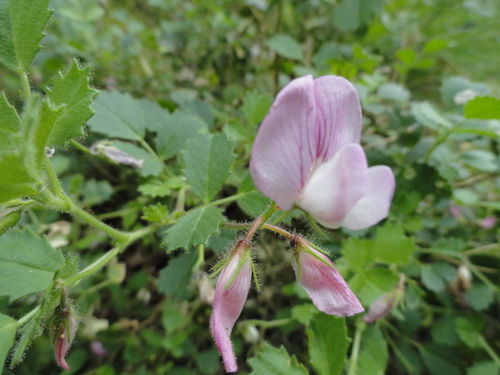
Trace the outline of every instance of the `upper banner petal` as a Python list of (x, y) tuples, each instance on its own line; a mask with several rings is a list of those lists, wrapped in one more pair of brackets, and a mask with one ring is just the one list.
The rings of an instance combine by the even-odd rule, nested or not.
[(297, 205), (309, 213), (320, 223), (329, 228), (337, 228), (347, 214), (356, 204), (365, 193), (368, 186), (367, 163), (365, 153), (360, 145), (351, 143), (345, 146), (335, 154), (334, 158), (322, 165), (312, 172), (310, 179), (307, 183), (303, 191), (296, 201)]
[(392, 170), (386, 166), (376, 166), (368, 169), (368, 189), (366, 193), (348, 213), (340, 225), (353, 230), (357, 230), (369, 227), (377, 223), (387, 217), (394, 192), (395, 186), (395, 179)]
[(316, 118), (317, 158), (325, 162), (331, 159), (336, 152), (344, 145), (348, 143), (359, 143), (362, 127), (362, 118), (360, 102), (355, 88), (349, 81), (342, 77), (336, 76), (325, 76), (314, 80), (314, 92), (316, 107)]
[(291, 209), (297, 197), (303, 189), (316, 158), (315, 111), (312, 76), (305, 76), (292, 81), (280, 91), (270, 111), (262, 123), (254, 144), (250, 164), (250, 171), (255, 185), (262, 193), (271, 198), (284, 210)]

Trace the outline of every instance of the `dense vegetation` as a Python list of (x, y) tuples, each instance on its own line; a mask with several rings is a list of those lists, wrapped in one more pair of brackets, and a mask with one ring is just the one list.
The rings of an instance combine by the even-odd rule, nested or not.
[[(3, 93), (0, 100), (0, 363), (5, 360), (4, 374), (60, 374), (54, 358), (54, 339), (59, 329), (69, 331), (69, 315), (79, 320), (76, 337), (66, 358), (71, 370), (63, 373), (104, 375), (123, 374), (216, 375), (225, 373), (208, 327), (215, 282), (207, 274), (240, 235), (230, 223), (249, 223), (264, 212), (271, 202), (254, 187), (247, 168), (256, 133), (277, 92), (293, 78), (305, 75), (340, 75), (354, 82), (364, 109), (362, 143), (370, 165), (389, 165), (396, 176), (396, 191), (388, 219), (365, 231), (327, 230), (309, 220), (301, 210), (275, 213), (270, 222), (301, 234), (330, 252), (335, 264), (367, 311), (378, 297), (404, 292), (387, 316), (367, 325), (361, 314), (343, 319), (320, 313), (294, 278), (288, 241), (263, 230), (254, 238), (261, 293), (252, 288), (232, 337), (241, 373), (269, 374), (374, 375), (378, 374), (493, 375), (500, 374), (500, 256), (498, 214), (500, 209), (499, 142), (500, 131), (499, 4), (494, 0), (308, 0), (189, 0), (51, 0), (0, 0), (0, 80)], [(16, 16), (29, 12), (23, 3), (35, 9), (33, 18)], [(203, 170), (206, 158), (214, 161)]]

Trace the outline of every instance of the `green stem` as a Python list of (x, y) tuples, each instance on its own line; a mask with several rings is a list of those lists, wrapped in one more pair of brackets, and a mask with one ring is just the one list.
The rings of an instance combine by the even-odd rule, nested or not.
[(328, 235), (325, 233), (314, 219), (309, 213), (306, 213), (306, 216), (310, 224), (315, 231), (322, 237), (326, 239), (329, 239)]
[(198, 249), (198, 258), (194, 266), (193, 265), (193, 270), (197, 270), (199, 268), (204, 264), (205, 260), (204, 253), (205, 247), (203, 244), (199, 244)]
[(23, 72), (18, 72), (19, 75), (21, 80), (21, 84), (22, 94), (25, 101), (27, 102), (30, 100), (31, 96), (31, 90), (28, 76), (26, 72), (22, 71)]
[(500, 359), (493, 349), (488, 343), (484, 337), (482, 336), (479, 337), (479, 342), (480, 342), (482, 346), (485, 350), (491, 357), (497, 365), (498, 366), (500, 367)]
[(91, 151), (86, 147), (73, 139), (71, 141), (70, 139), (70, 144), (76, 148), (84, 153), (91, 155), (93, 155)]
[(129, 242), (129, 234), (120, 231), (115, 229), (104, 223), (98, 219), (94, 216), (88, 213), (84, 210), (71, 201), (69, 201), (70, 207), (69, 212), (73, 214), (81, 219), (88, 224), (93, 226), (114, 238), (120, 241)]
[(44, 155), (43, 160), (43, 166), (49, 181), (49, 183), (51, 190), (57, 197), (63, 201), (68, 201), (68, 198), (64, 192), (61, 185), (59, 180), (47, 155)]
[(163, 224), (161, 223), (155, 223), (140, 229), (133, 232), (127, 233), (119, 232), (128, 236), (128, 243), (127, 245), (141, 238), (153, 233), (159, 228), (163, 225), (169, 225), (170, 223)]
[(208, 206), (215, 206), (233, 202), (245, 196), (248, 193), (241, 193), (228, 197), (213, 201), (206, 205)]
[(366, 329), (366, 324), (359, 319), (356, 325), (356, 330), (354, 338), (353, 347), (349, 363), (348, 375), (357, 375), (357, 368), (360, 346), (362, 332)]
[(163, 160), (151, 147), (144, 139), (140, 138), (139, 139), (138, 143), (139, 142), (143, 148), (147, 151), (154, 157), (162, 164), (164, 170), (168, 177), (173, 177), (173, 174)]
[(71, 285), (86, 277), (88, 277), (102, 268), (113, 258), (124, 249), (126, 248), (129, 243), (121, 243), (113, 248), (98, 259), (93, 263), (82, 270), (77, 274), (64, 281), (64, 285)]
[(242, 324), (258, 326), (259, 326), (263, 328), (269, 328), (278, 327), (290, 324), (296, 322), (295, 318), (288, 318), (284, 319), (280, 319), (271, 321), (257, 320), (258, 319), (251, 320), (247, 320), (240, 323)]
[(25, 324), (26, 323), (36, 315), (40, 309), (40, 306), (38, 306), (21, 318), (22, 319), (17, 320), (17, 326), (19, 327)]
[(186, 187), (185, 189), (184, 187), (180, 189), (178, 194), (176, 204), (174, 209), (174, 213), (179, 212), (183, 212), (184, 210), (185, 201), (186, 191)]

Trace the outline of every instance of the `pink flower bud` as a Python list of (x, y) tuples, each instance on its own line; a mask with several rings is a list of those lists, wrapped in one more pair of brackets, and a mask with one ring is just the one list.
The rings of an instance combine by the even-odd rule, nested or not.
[(399, 303), (403, 295), (404, 289), (404, 282), (405, 278), (404, 274), (401, 274), (400, 281), (397, 287), (393, 290), (389, 292), (384, 294), (376, 299), (371, 305), (367, 314), (362, 319), (367, 323), (371, 323), (375, 321), (388, 315), (395, 305)]
[(497, 218), (493, 216), (488, 216), (481, 220), (480, 225), (482, 229), (489, 229), (493, 228), (496, 224), (497, 222)]
[(229, 373), (236, 372), (237, 368), (236, 357), (234, 353), (230, 337), (233, 327), (241, 312), (248, 295), (251, 281), (252, 272), (250, 246), (248, 241), (242, 239), (237, 245), (230, 256), (230, 260), (219, 275), (216, 288), (210, 324), (210, 329), (218, 350), (222, 357), (225, 369)]
[(108, 354), (108, 350), (104, 348), (102, 342), (100, 341), (92, 341), (91, 344), (91, 349), (94, 354), (98, 357), (102, 358), (104, 357)]
[(346, 316), (350, 316), (364, 311), (358, 299), (350, 289), (331, 261), (324, 255), (310, 246), (303, 238), (296, 237), (293, 244), (296, 250), (292, 265), (296, 274), (298, 282), (302, 285), (318, 309), (330, 315)]
[(56, 336), (54, 338), (54, 345), (55, 357), (57, 362), (59, 366), (66, 370), (70, 370), (70, 369), (65, 359), (67, 353), (74, 339), (76, 332), (78, 324), (78, 320), (74, 315), (70, 315), (68, 319), (61, 324), (59, 326), (56, 332)]

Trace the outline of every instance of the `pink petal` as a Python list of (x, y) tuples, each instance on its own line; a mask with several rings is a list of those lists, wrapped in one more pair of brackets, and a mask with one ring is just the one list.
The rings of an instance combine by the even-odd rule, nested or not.
[(368, 189), (364, 196), (360, 199), (356, 205), (349, 211), (340, 225), (353, 230), (357, 230), (369, 227), (377, 223), (387, 217), (394, 192), (395, 184), (395, 179), (392, 170), (386, 166), (376, 166), (368, 169)]
[(362, 148), (359, 144), (352, 143), (345, 146), (335, 154), (334, 158), (322, 165), (312, 172), (310, 179), (305, 186), (304, 190), (298, 198), (296, 204), (303, 209), (308, 212), (320, 223), (326, 227), (331, 228), (337, 228), (345, 216), (357, 203), (366, 192), (368, 185), (367, 164), (366, 157)]
[(219, 276), (216, 289), (210, 325), (210, 329), (220, 354), (221, 354), (226, 371), (229, 373), (237, 371), (236, 359), (230, 338), (231, 333), (235, 323), (241, 313), (249, 291), (252, 273), (249, 259), (244, 263), (236, 277), (227, 288), (227, 284), (231, 279), (238, 266), (240, 255), (236, 254)]
[(59, 366), (66, 370), (71, 370), (65, 358), (70, 348), (71, 344), (74, 339), (78, 325), (78, 321), (75, 317), (71, 315), (69, 319), (69, 324), (70, 332), (67, 332), (66, 328), (66, 324), (62, 323), (59, 327), (56, 339), (55, 337), (54, 349), (56, 361)]
[(363, 315), (363, 320), (367, 323), (371, 323), (383, 317), (387, 316), (394, 306), (397, 296), (394, 292), (391, 294), (384, 294), (376, 299), (370, 306), (369, 311), (364, 317)]
[(355, 88), (349, 81), (342, 77), (336, 76), (325, 76), (314, 80), (314, 91), (316, 107), (316, 113), (317, 158), (325, 162), (331, 159), (338, 150), (347, 143), (359, 143), (362, 127), (362, 118), (360, 101)]
[[(342, 277), (328, 258), (319, 252), (311, 248), (319, 257), (331, 265), (331, 267), (321, 261), (311, 254), (304, 251), (299, 251), (299, 260), (301, 267), (302, 278), (298, 280), (319, 310), (331, 315), (346, 316), (351, 316), (364, 310), (356, 296), (352, 292)], [(295, 258), (293, 258), (293, 265), (297, 278), (299, 278), (298, 270)]]
[(262, 123), (255, 141), (250, 162), (250, 173), (257, 188), (265, 195), (271, 198), (284, 210), (290, 210), (305, 184), (316, 159), (317, 151), (315, 125), (315, 109), (312, 76), (305, 76), (292, 81), (280, 91), (270, 111)]

